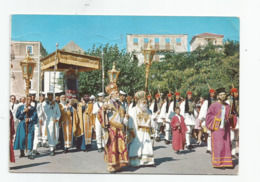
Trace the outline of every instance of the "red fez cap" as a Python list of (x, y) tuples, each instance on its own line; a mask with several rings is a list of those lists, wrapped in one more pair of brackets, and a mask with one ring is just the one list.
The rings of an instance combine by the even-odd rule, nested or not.
[(160, 97), (160, 95), (158, 94), (156, 94), (155, 97)]
[(236, 88), (232, 88), (231, 91), (231, 93), (238, 92), (238, 89)]
[(173, 94), (169, 93), (168, 92), (167, 97), (171, 97), (172, 95)]
[(214, 93), (217, 92), (213, 89), (210, 89), (209, 92), (210, 93)]
[(151, 95), (148, 95), (147, 98), (151, 98)]
[(175, 93), (176, 96), (181, 94), (178, 92)]
[(187, 95), (192, 94), (192, 93), (193, 92), (189, 91), (188, 90)]

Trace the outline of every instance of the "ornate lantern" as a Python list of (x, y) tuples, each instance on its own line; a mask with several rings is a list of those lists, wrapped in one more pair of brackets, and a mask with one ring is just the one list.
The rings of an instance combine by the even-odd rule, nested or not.
[(152, 61), (154, 56), (156, 52), (154, 48), (153, 50), (151, 43), (151, 40), (150, 40), (146, 49), (142, 50), (142, 52), (144, 56), (144, 60), (146, 68), (146, 72), (144, 73), (146, 73), (145, 77), (146, 75), (145, 90), (145, 94), (147, 93), (148, 83), (149, 74), (151, 65), (152, 65)]
[[(20, 65), (22, 69), (23, 77), (25, 79), (26, 83), (26, 94), (27, 108), (28, 106), (28, 100), (29, 92), (30, 80), (31, 80), (33, 76), (33, 72), (36, 65), (36, 62), (34, 62), (34, 59), (30, 57), (30, 50), (28, 50), (27, 55), (25, 58), (25, 60), (20, 62)], [(27, 152), (28, 135), (28, 124), (26, 121), (26, 136), (25, 140), (26, 150)], [(26, 116), (28, 119), (28, 113), (27, 111)]]
[(29, 95), (29, 91), (30, 81), (31, 80), (33, 76), (33, 72), (36, 65), (36, 63), (32, 57), (30, 57), (30, 50), (28, 50), (27, 55), (25, 58), (25, 60), (20, 62), (20, 65), (22, 69), (23, 77), (25, 79), (26, 83), (26, 93), (27, 97)]
[(116, 83), (119, 75), (120, 73), (120, 71), (117, 71), (115, 68), (116, 64), (117, 63), (113, 62), (113, 66), (112, 70), (110, 70), (108, 71), (110, 83)]

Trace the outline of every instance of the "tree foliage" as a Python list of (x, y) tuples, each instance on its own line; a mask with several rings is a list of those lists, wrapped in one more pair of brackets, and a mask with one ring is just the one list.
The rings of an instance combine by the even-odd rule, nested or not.
[[(120, 71), (119, 77), (117, 83), (120, 90), (122, 90), (128, 94), (133, 95), (137, 91), (144, 88), (144, 66), (138, 67), (138, 62), (132, 60), (133, 55), (125, 52), (124, 50), (119, 50), (118, 45), (112, 46), (108, 44), (105, 46), (95, 47), (95, 44), (92, 49), (87, 51), (85, 54), (93, 56), (102, 57), (101, 52), (102, 54), (102, 50), (104, 54), (103, 59), (104, 59), (105, 81), (105, 88), (109, 83), (108, 70), (112, 70), (113, 62), (116, 62), (116, 70)], [(81, 95), (86, 93), (95, 95), (102, 91), (102, 70), (80, 73), (79, 90)]]
[[(170, 91), (174, 93), (176, 89), (184, 96), (187, 91), (190, 90), (194, 93), (195, 98), (208, 95), (208, 89), (207, 83), (211, 86), (209, 87), (216, 89), (223, 86), (228, 92), (232, 87), (232, 83), (237, 88), (239, 88), (239, 43), (234, 41), (229, 41), (222, 47), (210, 44), (203, 49), (199, 48), (192, 52), (180, 53), (172, 55), (168, 54), (161, 62), (153, 62), (150, 72), (148, 91), (155, 95), (159, 90), (165, 95)], [(105, 73), (105, 86), (109, 84), (108, 71), (112, 69), (112, 65), (115, 60), (116, 64), (116, 69), (121, 71), (119, 77), (117, 84), (119, 89), (133, 96), (135, 91), (144, 90), (145, 78), (145, 65), (139, 66), (137, 61), (134, 61), (132, 54), (127, 53), (123, 50), (119, 50), (117, 46), (111, 46), (108, 44), (106, 46), (94, 47), (85, 54), (101, 57), (101, 52), (104, 51)], [(80, 84), (79, 91), (82, 95), (83, 93), (96, 94), (102, 91), (102, 87), (101, 70), (89, 72), (80, 73)]]

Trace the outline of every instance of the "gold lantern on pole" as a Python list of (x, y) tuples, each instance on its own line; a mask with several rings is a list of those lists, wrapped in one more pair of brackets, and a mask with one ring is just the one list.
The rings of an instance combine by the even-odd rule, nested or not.
[[(26, 83), (26, 94), (27, 108), (28, 106), (28, 99), (29, 93), (30, 81), (33, 77), (33, 73), (35, 66), (36, 68), (36, 63), (32, 57), (30, 57), (30, 50), (28, 50), (27, 55), (24, 60), (20, 62), (20, 65), (22, 69), (22, 74), (24, 79)], [(26, 123), (26, 138), (25, 140), (26, 150), (27, 152), (28, 134), (28, 123)], [(28, 118), (28, 111), (26, 114), (26, 118)]]
[(116, 67), (116, 63), (114, 61), (113, 64), (112, 70), (110, 70), (108, 71), (110, 83), (116, 83), (119, 75), (120, 73), (120, 71), (116, 70), (115, 65)]
[(155, 48), (154, 50), (151, 44), (151, 39), (148, 44), (146, 49), (142, 50), (142, 52), (144, 56), (144, 62), (146, 67), (145, 70), (145, 94), (147, 93), (148, 85), (148, 80), (149, 76), (150, 68), (151, 67), (153, 58), (156, 53), (156, 52)]

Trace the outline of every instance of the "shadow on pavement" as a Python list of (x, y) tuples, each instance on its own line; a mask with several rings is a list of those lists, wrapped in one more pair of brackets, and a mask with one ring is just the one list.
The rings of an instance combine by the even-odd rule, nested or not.
[(164, 157), (162, 158), (155, 158), (155, 165), (158, 166), (162, 163), (170, 161), (176, 161), (180, 159), (174, 159), (171, 157)]
[(185, 154), (195, 152), (195, 150), (194, 149), (190, 150), (186, 149), (187, 150), (181, 151), (181, 154)]
[(18, 166), (14, 167), (10, 167), (10, 170), (15, 170), (20, 169), (33, 167), (42, 165), (50, 163), (51, 162), (43, 162), (41, 163), (36, 163), (25, 165)]
[(153, 151), (157, 150), (161, 148), (167, 148), (164, 146), (155, 146), (157, 147), (153, 147)]

